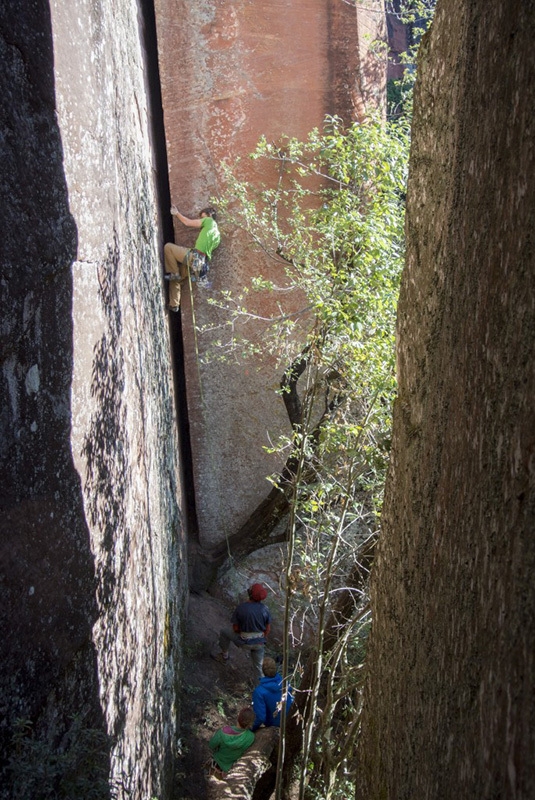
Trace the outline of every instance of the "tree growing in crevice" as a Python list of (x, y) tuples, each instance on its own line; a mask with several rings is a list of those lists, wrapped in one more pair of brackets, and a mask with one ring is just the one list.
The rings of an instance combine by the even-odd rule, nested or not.
[[(238, 297), (223, 294), (219, 305), (226, 311), (229, 335), (217, 343), (226, 352), (274, 354), (282, 371), (281, 390), (292, 432), (279, 443), (283, 470), (272, 478), (273, 489), (226, 545), (226, 552), (237, 559), (272, 541), (287, 541), (283, 654), (284, 698), (289, 682), (296, 688), (296, 714), (282, 718), (281, 742), (271, 784), (265, 781), (253, 797), (284, 798), (346, 798), (355, 794), (354, 744), (359, 733), (365, 642), (370, 623), (367, 585), (376, 539), (390, 440), (391, 410), (395, 392), (394, 333), (398, 287), (404, 254), (404, 198), (416, 57), (422, 35), (431, 23), (436, 0), (401, 0), (392, 5), (413, 32), (410, 51), (404, 55), (405, 74), (398, 88), (403, 104), (387, 123), (372, 118), (344, 129), (339, 120), (328, 119), (322, 132), (313, 131), (305, 143), (290, 139), (270, 143), (262, 139), (252, 157), (272, 166), (271, 180), (259, 187), (240, 182), (228, 168), (225, 204), (229, 218), (250, 235), (252, 242), (280, 267), (280, 282), (256, 276)], [(298, 297), (289, 311), (277, 299), (278, 314), (263, 319), (254, 309), (254, 292), (293, 293)], [(299, 613), (313, 631), (306, 659), (297, 654), (293, 622)], [(250, 320), (261, 327), (256, 336), (242, 336)]]
[[(344, 423), (358, 425), (358, 418), (371, 416), (377, 442), (388, 442), (389, 408), (394, 385), (393, 326), (403, 242), (403, 213), (407, 134), (401, 126), (387, 128), (377, 119), (344, 130), (339, 120), (330, 118), (322, 132), (313, 131), (305, 143), (290, 139), (275, 144), (262, 140), (252, 158), (264, 161), (264, 174), (271, 172), (271, 185), (255, 186), (239, 181), (230, 169), (226, 168), (227, 192), (222, 199), (228, 222), (246, 230), (254, 243), (280, 265), (280, 283), (257, 276), (236, 297), (225, 291), (215, 303), (225, 310), (228, 336), (222, 334), (211, 349), (212, 358), (236, 352), (254, 357), (260, 352), (274, 356), (282, 371), (279, 393), (285, 405), (292, 432), (277, 444), (286, 464), (280, 474), (272, 477), (273, 488), (223, 549), (238, 559), (269, 542), (272, 531), (288, 511), (289, 492), (295, 470), (296, 447), (295, 434), (301, 429), (303, 408), (311, 403), (307, 448), (312, 452), (327, 433), (326, 425), (342, 407)], [(262, 319), (252, 310), (257, 292), (275, 295), (280, 291), (292, 297), (296, 311)], [(247, 336), (248, 328), (243, 324), (252, 320), (257, 326), (255, 336)], [(304, 389), (298, 389), (310, 373), (315, 377)]]
[[(391, 406), (395, 391), (394, 324), (403, 250), (403, 225), (408, 136), (405, 127), (372, 119), (344, 130), (338, 119), (328, 119), (322, 132), (313, 130), (305, 143), (289, 138), (273, 144), (262, 140), (252, 158), (261, 160), (269, 182), (259, 187), (239, 181), (230, 167), (226, 172), (227, 190), (223, 202), (228, 222), (240, 227), (279, 269), (280, 280), (258, 276), (237, 297), (225, 292), (215, 302), (226, 314), (226, 325), (211, 355), (270, 353), (282, 370), (279, 393), (286, 409), (291, 431), (276, 444), (284, 467), (272, 480), (272, 489), (246, 522), (213, 556), (220, 559), (227, 552), (236, 560), (265, 545), (281, 539), (287, 542), (283, 675), (297, 690), (298, 724), (290, 719), (287, 737), (283, 726), (277, 771), (277, 798), (285, 796), (299, 764), (299, 796), (335, 797), (340, 781), (351, 778), (352, 743), (358, 730), (360, 668), (365, 627), (368, 623), (364, 577), (376, 531), (389, 448)], [(291, 309), (262, 319), (255, 309), (256, 292), (292, 297)], [(294, 640), (297, 617), (309, 632), (306, 664), (299, 655), (302, 645)], [(257, 327), (255, 335), (247, 335), (252, 323)], [(343, 744), (337, 732), (345, 728)]]

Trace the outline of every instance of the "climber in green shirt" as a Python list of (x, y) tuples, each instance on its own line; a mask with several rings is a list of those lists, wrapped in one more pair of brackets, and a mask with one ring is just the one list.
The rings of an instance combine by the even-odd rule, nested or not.
[(212, 736), (209, 742), (209, 746), (212, 753), (215, 771), (225, 778), (227, 773), (235, 762), (241, 757), (254, 741), (255, 735), (250, 729), (255, 717), (252, 707), (245, 707), (238, 713), (238, 727), (226, 725)]
[(170, 281), (169, 290), (169, 310), (178, 312), (180, 306), (181, 284), (188, 276), (188, 268), (193, 280), (197, 280), (200, 285), (206, 285), (209, 265), (213, 252), (220, 243), (220, 235), (216, 220), (216, 211), (210, 207), (204, 208), (200, 213), (199, 218), (191, 219), (180, 213), (175, 205), (170, 210), (172, 215), (177, 217), (185, 226), (200, 229), (193, 249), (170, 243), (165, 244), (164, 249), (165, 275), (166, 280)]

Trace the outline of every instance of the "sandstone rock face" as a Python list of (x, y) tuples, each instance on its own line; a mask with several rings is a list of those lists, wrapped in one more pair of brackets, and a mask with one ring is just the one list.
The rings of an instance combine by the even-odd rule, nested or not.
[[(384, 13), (382, 0), (366, 3), (364, 8), (336, 0), (297, 0), (291, 3), (275, 4), (246, 0), (229, 3), (221, 0), (155, 0), (159, 53), (172, 200), (186, 216), (195, 215), (221, 187), (220, 161), (250, 154), (261, 135), (276, 141), (284, 134), (304, 138), (311, 129), (322, 124), (325, 114), (338, 114), (348, 121), (358, 117), (367, 105), (382, 102), (386, 65), (370, 51), (370, 41), (384, 36)], [(208, 549), (236, 531), (270, 489), (265, 477), (280, 468), (280, 460), (261, 451), (282, 431), (290, 432), (282, 402), (275, 394), (282, 372), (269, 359), (253, 362), (201, 363), (210, 341), (224, 335), (224, 315), (208, 304), (207, 295), (194, 289), (194, 316), (188, 288), (183, 291), (182, 318), (200, 544)], [(280, 284), (283, 280), (281, 267), (263, 259), (241, 236), (223, 224), (223, 239), (212, 266), (213, 293), (225, 289), (237, 294), (253, 275), (262, 274)], [(278, 312), (274, 297), (262, 297), (254, 308), (262, 316)], [(175, 232), (176, 242), (192, 245), (195, 237), (178, 223)], [(243, 177), (255, 181), (254, 163), (243, 161)], [(247, 332), (261, 341), (263, 328), (251, 322)], [(194, 336), (194, 323), (211, 328), (207, 334)], [(284, 298), (285, 310), (292, 308)]]
[[(185, 601), (184, 550), (168, 329), (162, 307), (161, 248), (145, 73), (147, 66), (141, 34), (138, 4), (130, 0), (83, 0), (21, 4), (8, 0), (0, 9), (2, 169), (1, 287), (2, 291), (1, 524), (2, 633), (0, 682), (3, 757), (8, 753), (15, 718), (31, 719), (38, 738), (49, 738), (52, 753), (76, 713), (87, 727), (113, 736), (104, 755), (112, 785), (121, 797), (165, 797), (177, 715), (177, 665)], [(23, 764), (18, 750), (18, 773), (1, 777), (1, 797), (15, 797), (12, 783), (24, 768), (35, 773), (36, 764)]]
[(491, 4), (478, 0), (445, 0), (439, 3), (432, 32), (425, 43), (416, 98), (407, 219), (408, 253), (399, 306), (399, 398), (395, 414), (392, 463), (386, 495), (382, 538), (373, 573), (373, 626), (368, 665), (368, 684), (361, 744), (358, 797), (397, 800), (413, 798), (511, 798), (527, 800), (535, 796), (534, 656), (535, 650), (535, 491), (534, 425), (535, 367), (535, 297), (533, 240), (535, 199), (533, 131), (535, 13), (531, 4), (501, 0)]

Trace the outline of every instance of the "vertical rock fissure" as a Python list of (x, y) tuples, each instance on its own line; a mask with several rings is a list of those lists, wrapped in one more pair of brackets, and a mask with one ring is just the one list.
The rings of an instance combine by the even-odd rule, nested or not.
[[(152, 140), (156, 178), (155, 182), (162, 234), (165, 241), (173, 241), (174, 233), (169, 209), (171, 203), (161, 89), (158, 56), (158, 47), (154, 4), (153, 0), (139, 0), (141, 37), (145, 51), (147, 70), (146, 84), (151, 120), (150, 132)], [(183, 480), (184, 507), (187, 519), (187, 531), (189, 537), (198, 538), (198, 530), (195, 500), (194, 479), (185, 375), (181, 319), (176, 315), (171, 315), (170, 328), (172, 364), (175, 390), (175, 404), (179, 429), (179, 439)]]

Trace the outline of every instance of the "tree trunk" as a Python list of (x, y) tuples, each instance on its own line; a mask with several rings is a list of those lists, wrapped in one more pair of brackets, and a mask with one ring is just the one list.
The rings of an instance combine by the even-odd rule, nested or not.
[[(367, 585), (370, 569), (373, 561), (376, 536), (369, 539), (358, 553), (357, 560), (348, 579), (348, 585), (353, 587), (341, 593), (327, 621), (324, 639), (324, 652), (330, 651), (339, 639), (344, 628), (344, 624), (353, 617), (355, 609), (355, 590), (363, 591)], [(317, 655), (313, 650), (307, 661), (298, 692), (296, 692), (295, 701), (300, 714), (290, 714), (286, 726), (286, 756), (283, 771), (283, 800), (289, 800), (294, 777), (294, 769), (299, 757), (302, 747), (303, 724), (308, 722), (309, 693), (314, 685)], [(322, 684), (327, 679), (322, 676)], [(322, 690), (320, 686), (320, 695)]]
[[(247, 521), (233, 534), (227, 540), (211, 550), (207, 557), (213, 562), (223, 561), (229, 555), (238, 560), (267, 545), (286, 541), (287, 537), (286, 527), (276, 535), (272, 535), (275, 529), (289, 511), (289, 505), (298, 457), (294, 450), (288, 458), (276, 484), (267, 496), (255, 509)], [(297, 433), (303, 424), (303, 408), (297, 389), (297, 385), (309, 362), (309, 350), (307, 346), (284, 373), (280, 383), (283, 399), (292, 429)], [(323, 423), (339, 405), (342, 400), (343, 395), (338, 392), (326, 401), (324, 410), (309, 437), (311, 451), (315, 452)], [(303, 476), (305, 482), (312, 480), (317, 476), (310, 459)], [(337, 373), (332, 373), (327, 380), (339, 377)]]

